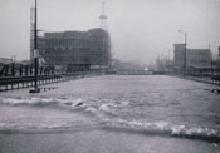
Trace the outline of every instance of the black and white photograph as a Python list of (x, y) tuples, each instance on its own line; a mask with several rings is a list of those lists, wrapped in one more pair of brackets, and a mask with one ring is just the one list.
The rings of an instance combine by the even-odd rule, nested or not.
[(220, 0), (0, 0), (0, 153), (220, 153)]

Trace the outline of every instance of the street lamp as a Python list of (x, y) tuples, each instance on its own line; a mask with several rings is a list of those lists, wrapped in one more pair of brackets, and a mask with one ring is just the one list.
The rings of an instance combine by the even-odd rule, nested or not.
[(186, 75), (186, 59), (187, 47), (186, 49), (187, 43), (187, 32), (183, 30), (178, 30), (179, 33), (184, 33), (185, 39), (185, 44), (184, 57), (184, 79)]
[(37, 47), (37, 0), (35, 0), (34, 15), (34, 71), (35, 69), (34, 78), (34, 89), (32, 89), (28, 92), (33, 93), (38, 93), (40, 92), (40, 88), (39, 90), (37, 80), (38, 74), (39, 60), (38, 55), (39, 57)]

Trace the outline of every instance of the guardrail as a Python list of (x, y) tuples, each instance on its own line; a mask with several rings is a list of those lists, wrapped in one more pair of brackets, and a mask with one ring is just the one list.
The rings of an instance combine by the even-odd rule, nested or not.
[[(6, 77), (0, 77), (0, 87), (1, 91), (8, 90), (12, 90), (16, 88), (18, 89), (20, 88), (24, 88), (33, 87), (34, 82), (35, 78), (35, 76), (10, 76)], [(37, 77), (37, 81), (38, 85), (45, 84), (54, 83), (59, 81), (64, 76), (60, 75), (40, 75), (38, 76)]]

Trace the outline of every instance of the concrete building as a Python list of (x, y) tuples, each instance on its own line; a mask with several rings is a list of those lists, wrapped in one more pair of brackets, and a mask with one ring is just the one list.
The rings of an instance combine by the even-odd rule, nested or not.
[(211, 67), (211, 53), (210, 49), (188, 49), (185, 44), (174, 44), (174, 53), (173, 51), (174, 55), (174, 66), (177, 68), (182, 69), (184, 68), (185, 58), (185, 50), (186, 52), (186, 68), (189, 69), (210, 69)]
[(220, 74), (220, 54), (216, 54), (218, 55), (214, 55), (212, 61), (212, 69), (214, 73)]
[(133, 61), (124, 61), (116, 59), (114, 61), (113, 59), (112, 69), (116, 74), (125, 75), (144, 75), (149, 74), (149, 72), (146, 68), (146, 66), (137, 62)]
[(187, 67), (197, 68), (206, 69), (210, 69), (211, 65), (211, 53), (210, 49), (187, 49), (186, 64)]
[[(107, 31), (100, 28), (93, 29), (86, 31), (74, 31), (52, 32), (47, 32), (42, 35), (44, 36), (38, 36), (37, 44), (40, 58), (44, 59), (45, 63), (48, 65), (53, 65), (57, 67), (65, 67), (69, 71), (77, 71), (93, 69), (107, 69), (111, 64), (111, 40), (109, 35)], [(31, 47), (31, 59), (33, 59), (33, 47)]]
[(105, 4), (103, 1), (102, 6), (102, 11), (99, 17), (101, 23), (100, 28), (91, 29), (87, 31), (65, 31), (57, 32), (59, 31), (51, 32), (46, 32), (42, 35), (38, 34), (42, 31), (37, 28), (37, 15), (35, 10), (32, 6), (30, 12), (30, 59), (33, 63), (35, 56), (39, 58), (41, 62), (45, 65), (50, 65), (54, 67), (68, 72), (77, 71), (92, 70), (90, 69), (106, 70), (111, 67), (112, 62), (111, 43), (111, 39), (107, 29), (107, 21), (108, 17), (105, 14), (105, 10), (104, 8)]
[(184, 61), (185, 51), (186, 45), (184, 44), (174, 44), (173, 47), (173, 56), (174, 66), (178, 68), (183, 68), (184, 66)]

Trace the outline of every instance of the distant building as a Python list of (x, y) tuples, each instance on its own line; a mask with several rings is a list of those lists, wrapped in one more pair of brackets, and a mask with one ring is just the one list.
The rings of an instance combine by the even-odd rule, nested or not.
[[(81, 70), (98, 69), (104, 69), (108, 68), (111, 64), (111, 40), (108, 32), (100, 28), (93, 29), (86, 31), (74, 31), (52, 32), (48, 32), (43, 34), (45, 35), (38, 37), (37, 46), (39, 50), (39, 56), (44, 59), (45, 63), (48, 65), (61, 66), (61, 67), (65, 66), (68, 70), (73, 71)], [(33, 59), (33, 47), (31, 47), (31, 54), (31, 59)]]
[(211, 53), (210, 49), (188, 49), (185, 44), (174, 44), (174, 66), (177, 68), (184, 68), (185, 58), (185, 50), (186, 52), (186, 68), (205, 69), (210, 69), (211, 65)]
[[(69, 72), (76, 71), (96, 69), (101, 70), (110, 68), (112, 63), (111, 43), (111, 39), (107, 29), (107, 21), (108, 17), (105, 14), (104, 7), (105, 3), (103, 1), (102, 6), (102, 13), (99, 17), (101, 23), (100, 28), (90, 29), (87, 31), (67, 31), (57, 32), (59, 31), (51, 32), (46, 32), (42, 35), (39, 34), (43, 31), (37, 28), (37, 24), (36, 22), (37, 18), (35, 10), (32, 6), (30, 12), (30, 59), (33, 63), (34, 57), (39, 55), (40, 63), (52, 66), (56, 69), (64, 70)], [(35, 40), (35, 36), (38, 38)]]
[(186, 45), (184, 44), (174, 44), (173, 48), (174, 47), (173, 51), (174, 59), (173, 58), (174, 62), (174, 65), (177, 67), (182, 68), (184, 67), (184, 63), (185, 51)]
[(218, 54), (216, 55), (214, 55), (212, 61), (212, 67), (213, 71), (218, 73), (219, 75), (220, 71), (220, 55)]
[(131, 75), (142, 75), (149, 74), (149, 71), (147, 70), (145, 65), (137, 63), (138, 62), (130, 61), (123, 61), (115, 59), (114, 61), (113, 59), (112, 70), (113, 70), (117, 73), (115, 74)]
[(211, 53), (210, 49), (187, 49), (186, 65), (187, 67), (198, 68), (209, 69), (211, 66)]

